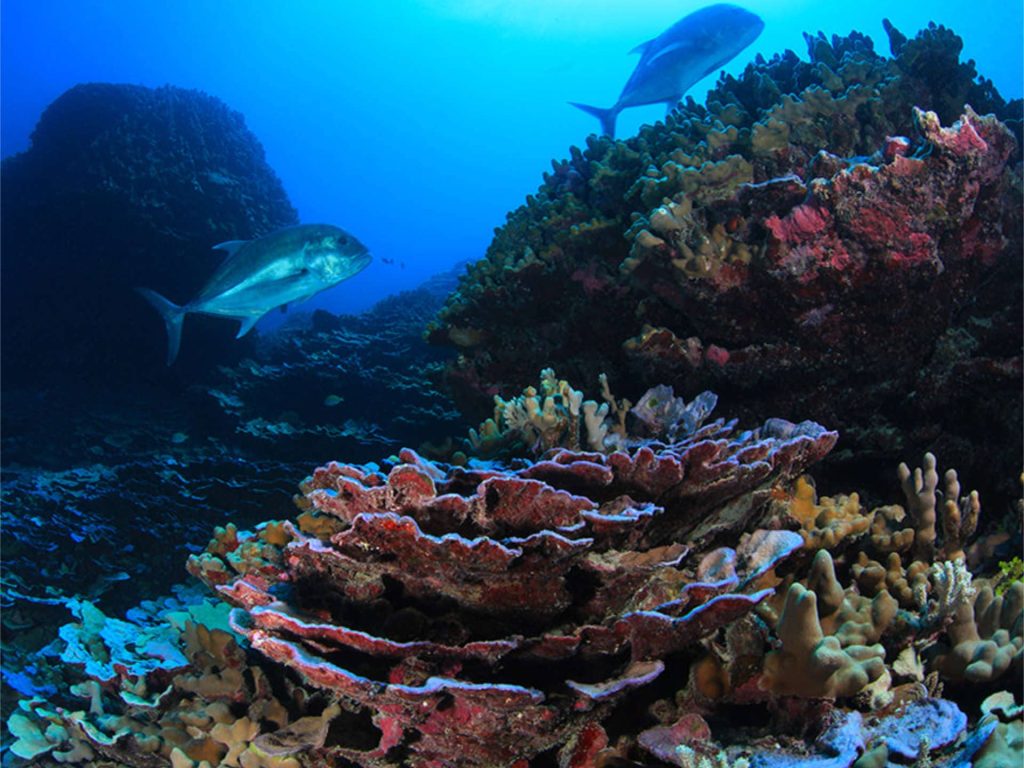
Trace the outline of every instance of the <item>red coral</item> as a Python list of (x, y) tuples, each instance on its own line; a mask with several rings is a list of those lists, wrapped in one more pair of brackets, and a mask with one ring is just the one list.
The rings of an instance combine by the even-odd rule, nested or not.
[[(342, 698), (349, 708), (369, 712), (376, 729), (375, 746), (362, 750), (338, 745), (322, 748), (323, 759), (344, 758), (365, 766), (453, 764), (468, 765), (512, 764), (565, 745), (567, 759), (582, 765), (608, 743), (600, 724), (615, 704), (663, 674), (669, 657), (745, 614), (772, 592), (753, 588), (757, 578), (800, 547), (802, 537), (789, 531), (764, 531), (731, 548), (708, 549), (719, 534), (736, 532), (755, 519), (766, 497), (765, 484), (799, 472), (830, 449), (837, 436), (816, 425), (771, 421), (757, 430), (734, 434), (732, 425), (716, 421), (675, 444), (652, 443), (610, 455), (563, 450), (543, 461), (517, 469), (446, 468), (406, 451), (388, 473), (334, 464), (319, 469), (304, 484), (300, 504), (313, 518), (327, 517), (318, 538), (284, 525), (281, 536), (262, 538), (289, 543), (255, 550), (251, 534), (240, 534), (238, 550), (252, 553), (246, 560), (215, 542), (191, 567), (235, 606), (231, 622), (257, 652), (295, 671), (306, 684)], [(683, 535), (696, 529), (689, 542), (703, 549), (695, 565)]]

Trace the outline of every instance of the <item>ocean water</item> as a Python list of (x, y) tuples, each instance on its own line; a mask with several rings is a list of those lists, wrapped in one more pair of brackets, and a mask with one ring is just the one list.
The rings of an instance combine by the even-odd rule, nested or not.
[[(637, 60), (627, 53), (703, 3), (662, 0), (393, 0), (383, 3), (162, 0), (150, 1), (5, 0), (0, 8), (0, 151), (5, 157), (25, 149), (42, 109), (73, 84), (92, 81), (178, 86), (206, 91), (243, 113), (304, 222), (338, 224), (366, 242), (377, 261), (361, 275), (313, 299), (305, 308), (320, 306), (339, 312), (359, 312), (389, 293), (410, 288), (436, 272), (483, 255), (495, 227), (539, 185), (541, 173), (598, 129), (597, 120), (568, 105), (571, 100), (606, 107), (614, 102)], [(952, 27), (964, 40), (964, 53), (1007, 99), (1022, 96), (1022, 2), (997, 0), (919, 2), (755, 0), (744, 5), (766, 21), (762, 36), (723, 69), (736, 74), (758, 53), (768, 56), (788, 48), (805, 57), (804, 32), (844, 35), (855, 29), (872, 37), (877, 51), (888, 52), (881, 19), (886, 18), (911, 37), (931, 20)], [(664, 115), (663, 105), (627, 109), (619, 118), (618, 136), (627, 136)], [(717, 78), (717, 71), (689, 90), (698, 103)]]
[[(388, 588), (368, 606), (361, 603), (371, 587), (333, 603), (339, 588), (281, 564), (290, 535), (286, 526), (267, 524), (268, 519), (296, 520), (295, 501), (308, 512), (317, 492), (313, 484), (298, 485), (319, 466), (335, 460), (349, 467), (320, 472), (316, 483), (330, 483), (338, 480), (331, 472), (362, 478), (368, 487), (390, 483), (389, 468), (404, 466), (404, 473), (395, 471), (395, 493), (369, 503), (371, 491), (358, 498), (373, 510), (375, 505), (396, 509), (428, 487), (452, 491), (492, 510), (495, 498), (505, 501), (499, 486), (486, 486), (488, 496), (472, 497), (480, 479), (504, 474), (509, 487), (524, 488), (516, 484), (528, 477), (527, 490), (536, 490), (536, 477), (577, 495), (604, 500), (610, 491), (587, 484), (603, 474), (588, 471), (605, 459), (589, 454), (562, 475), (547, 462), (522, 469), (529, 462), (521, 455), (515, 463), (487, 462), (458, 455), (456, 449), (466, 447), (474, 396), (488, 408), (494, 389), (504, 385), (506, 395), (534, 382), (500, 380), (503, 353), (518, 363), (519, 348), (472, 356), (475, 351), (426, 345), (422, 332), (437, 311), (438, 293), (407, 294), (391, 302), (386, 300), (401, 291), (413, 289), (432, 276), (483, 257), (497, 226), (538, 187), (552, 162), (569, 156), (570, 148), (584, 146), (589, 135), (598, 131), (597, 119), (571, 106), (570, 101), (605, 107), (613, 104), (638, 61), (629, 51), (704, 4), (668, 0), (385, 0), (378, 2), (271, 2), (271, 0), (4, 0), (0, 2), (0, 153), (5, 160), (29, 149), (31, 133), (44, 108), (77, 83), (125, 83), (198, 89), (221, 100), (240, 113), (265, 150), (267, 162), (279, 178), (304, 223), (328, 223), (344, 227), (370, 248), (375, 260), (365, 271), (293, 308), (304, 313), (322, 307), (347, 318), (303, 317), (285, 330), (274, 334), (291, 316), (270, 312), (261, 322), (259, 335), (237, 343), (232, 338), (236, 326), (226, 319), (201, 319), (226, 333), (222, 338), (211, 334), (204, 346), (203, 331), (209, 332), (211, 325), (186, 327), (182, 354), (176, 366), (164, 366), (164, 338), (151, 312), (143, 318), (153, 322), (150, 330), (136, 314), (130, 355), (119, 356), (118, 339), (90, 340), (89, 318), (72, 317), (59, 323), (24, 323), (32, 329), (23, 360), (9, 346), (3, 352), (0, 440), (3, 440), (0, 458), (3, 551), (0, 552), (0, 624), (3, 624), (2, 688), (0, 688), (0, 768), (19, 768), (26, 763), (17, 756), (36, 750), (51, 760), (58, 748), (116, 740), (113, 730), (123, 722), (93, 710), (106, 707), (106, 712), (131, 712), (136, 732), (163, 718), (160, 747), (166, 758), (174, 743), (185, 743), (188, 736), (198, 765), (199, 754), (232, 755), (226, 765), (267, 765), (259, 755), (257, 732), (266, 746), (282, 735), (274, 718), (287, 707), (291, 723), (301, 716), (305, 725), (281, 737), (305, 756), (302, 738), (328, 740), (327, 729), (313, 726), (329, 709), (298, 672), (286, 682), (282, 665), (263, 658), (252, 643), (247, 654), (216, 638), (224, 658), (200, 654), (188, 662), (175, 660), (186, 639), (170, 629), (169, 615), (181, 622), (184, 611), (209, 628), (227, 630), (227, 602), (212, 598), (207, 586), (231, 580), (241, 603), (283, 599), (296, 616), (348, 622), (352, 609), (354, 636), (367, 632), (392, 640), (423, 640), (418, 633), (426, 627), (426, 644), (447, 636), (489, 640), (512, 634), (512, 644), (522, 641), (522, 634), (578, 630), (571, 623), (591, 609), (590, 600), (601, 608), (605, 592), (597, 592), (599, 580), (619, 569), (614, 556), (622, 555), (624, 573), (629, 567), (652, 571), (663, 567), (671, 572), (646, 595), (655, 610), (680, 610), (681, 600), (654, 604), (664, 589), (678, 590), (683, 579), (698, 578), (689, 566), (720, 545), (735, 546), (740, 551), (745, 519), (737, 499), (752, 508), (769, 496), (806, 512), (813, 488), (794, 477), (804, 468), (802, 462), (822, 462), (809, 470), (822, 493), (863, 491), (864, 509), (856, 497), (836, 497), (836, 506), (854, 515), (882, 503), (905, 501), (908, 507), (921, 499), (901, 497), (895, 467), (901, 461), (930, 466), (919, 457), (933, 442), (961, 451), (974, 470), (988, 469), (984, 509), (987, 516), (978, 530), (977, 546), (970, 552), (977, 577), (1010, 576), (998, 583), (1024, 606), (1024, 585), (1020, 584), (1020, 515), (1016, 474), (1020, 455), (1020, 318), (1009, 317), (1002, 300), (1021, 301), (1011, 283), (997, 285), (1005, 274), (1020, 275), (999, 227), (1017, 220), (1001, 206), (1020, 192), (1005, 179), (1014, 179), (1017, 167), (986, 181), (986, 208), (970, 225), (978, 221), (993, 225), (990, 240), (938, 206), (926, 208), (945, 227), (945, 221), (954, 221), (950, 230), (963, 240), (955, 240), (943, 230), (943, 257), (963, 246), (979, 263), (992, 254), (998, 269), (985, 273), (986, 291), (957, 326), (953, 321), (906, 323), (912, 331), (891, 334), (897, 341), (887, 347), (890, 325), (880, 334), (876, 324), (896, 302), (885, 303), (864, 298), (850, 316), (863, 321), (858, 312), (868, 306), (865, 326), (875, 332), (876, 354), (857, 357), (863, 351), (850, 344), (839, 352), (837, 365), (799, 368), (806, 350), (774, 349), (774, 328), (767, 332), (752, 322), (751, 337), (764, 333), (767, 352), (757, 357), (761, 337), (747, 346), (737, 343), (739, 365), (719, 377), (732, 352), (707, 336), (704, 349), (694, 335), (680, 346), (688, 364), (695, 353), (704, 367), (701, 374), (723, 385), (728, 408), (743, 407), (744, 395), (756, 403), (738, 414), (723, 408), (708, 416), (718, 396), (700, 390), (677, 394), (691, 400), (687, 408), (665, 389), (651, 390), (650, 397), (639, 398), (646, 387), (660, 381), (640, 382), (644, 361), (622, 364), (612, 387), (626, 386), (622, 379), (641, 390), (637, 393), (638, 407), (631, 413), (630, 429), (643, 422), (631, 443), (615, 443), (615, 411), (601, 427), (612, 430), (612, 441), (600, 447), (624, 446), (629, 451), (641, 444), (665, 453), (648, 478), (637, 471), (636, 501), (625, 495), (600, 508), (614, 512), (603, 535), (619, 536), (629, 516), (617, 506), (624, 498), (639, 511), (636, 529), (599, 552), (594, 573), (573, 572), (565, 600), (587, 599), (588, 606), (572, 606), (552, 618), (536, 572), (577, 554), (548, 557), (563, 544), (553, 544), (554, 537), (534, 536), (515, 527), (534, 525), (532, 517), (523, 522), (510, 513), (518, 499), (499, 511), (509, 515), (509, 521), (458, 520), (456, 533), (441, 529), (450, 522), (439, 504), (437, 518), (421, 521), (431, 538), (459, 553), (460, 537), (478, 537), (463, 550), (472, 553), (438, 557), (439, 563), (412, 549), (396, 554), (388, 550), (400, 537), (393, 522), (376, 544), (357, 540), (351, 552), (360, 549), (371, 564), (367, 569), (408, 557), (413, 581), (425, 573), (442, 581), (452, 573), (470, 573), (464, 582), (444, 585), (453, 589), (441, 602), (426, 588), (426, 599), (412, 586), (407, 593), (403, 563), (379, 582)], [(870, 36), (879, 54), (888, 55), (888, 40), (881, 21), (886, 18), (910, 39), (931, 21), (951, 27), (964, 41), (963, 59), (973, 59), (980, 75), (990, 78), (1006, 101), (1024, 95), (1024, 2), (999, 0), (894, 3), (864, 0), (862, 2), (811, 2), (810, 0), (752, 0), (741, 4), (764, 20), (763, 34), (721, 69), (736, 75), (758, 54), (767, 58), (790, 48), (802, 58), (807, 57), (803, 34), (846, 35), (854, 31)], [(736, 416), (741, 422), (735, 433), (710, 423), (698, 434), (718, 438), (716, 450), (736, 451), (717, 466), (743, 467), (745, 461), (758, 461), (757, 471), (715, 478), (706, 497), (682, 495), (683, 518), (694, 497), (707, 507), (703, 539), (684, 543), (692, 546), (688, 561), (675, 549), (692, 528), (669, 546), (647, 540), (646, 517), (673, 503), (671, 492), (656, 498), (653, 489), (670, 474), (672, 462), (693, 444), (685, 444), (705, 418)], [(464, 712), (450, 703), (462, 693), (495, 681), (502, 699), (523, 674), (528, 684), (541, 686), (552, 701), (573, 718), (586, 707), (569, 714), (571, 695), (558, 674), (547, 675), (519, 658), (505, 667), (475, 657), (478, 650), (443, 665), (429, 654), (392, 667), (391, 650), (384, 652), (385, 661), (360, 657), (351, 670), (379, 675), (378, 684), (366, 687), (383, 690), (386, 684), (411, 680), (417, 675), (451, 674), (459, 679), (435, 700), (437, 712)], [(779, 716), (788, 729), (775, 743), (762, 700), (754, 704), (742, 697), (755, 690), (756, 680), (735, 701), (726, 701), (713, 719), (716, 738), (738, 728), (735, 744), (754, 733), (766, 752), (794, 745), (809, 733), (818, 733), (801, 721), (802, 716), (824, 728), (826, 710), (818, 700), (832, 696), (833, 688), (799, 690), (794, 695), (812, 700)], [(620, 329), (644, 336), (636, 307), (650, 299), (653, 305), (663, 285), (647, 284), (636, 291), (597, 273), (602, 267), (587, 248), (609, 236), (607, 229), (592, 240), (586, 230), (575, 246), (567, 302), (578, 302), (576, 308), (605, 308), (591, 300), (592, 294), (618, 304), (619, 313), (605, 313), (606, 330), (623, 318)], [(517, 593), (515, 584), (494, 600), (510, 599), (509, 614), (469, 601), (459, 601), (475, 592), (481, 577), (495, 562), (470, 562), (464, 572), (450, 563), (460, 557), (476, 556), (497, 560), (510, 550), (481, 545), (487, 535), (525, 548), (532, 538), (551, 548), (522, 558), (527, 594)], [(725, 633), (699, 647), (693, 642), (686, 649), (665, 652), (667, 668), (659, 692), (662, 718), (685, 711), (685, 703), (670, 680), (686, 680), (692, 670), (697, 681), (697, 654), (722, 651), (723, 664), (733, 648), (726, 649)], [(568, 665), (599, 692), (603, 684), (616, 696), (644, 677), (661, 661), (640, 663), (626, 670), (624, 658), (601, 659), (606, 668), (589, 668), (591, 658)], [(957, 599), (970, 597), (970, 573), (947, 560), (930, 571), (945, 611)], [(885, 379), (889, 360), (907, 352), (907, 334), (924, 327), (928, 358), (920, 379), (915, 374)], [(780, 420), (762, 421), (779, 413), (758, 411), (762, 403), (816, 406), (835, 416), (850, 418), (850, 442), (841, 428), (837, 437), (819, 414), (785, 413), (786, 418), (816, 418), (798, 426)], [(340, 716), (331, 728), (329, 748), (339, 747), (349, 727), (363, 748), (380, 736), (367, 714), (374, 703), (357, 717)], [(795, 526), (795, 516), (784, 519), (769, 535), (777, 538), (742, 566), (751, 568), (760, 557), (786, 558), (802, 546), (796, 532), (780, 529)], [(778, 648), (784, 633), (763, 618), (738, 629), (728, 641), (749, 642), (769, 655), (769, 647)], [(907, 605), (905, 612), (918, 647), (928, 646), (945, 628), (945, 618)], [(238, 741), (213, 744), (224, 723), (202, 720), (203, 707), (223, 718), (224, 685), (248, 686), (232, 707), (236, 725), (229, 737)], [(579, 337), (569, 337), (566, 364), (586, 366), (606, 351), (589, 325)], [(617, 119), (617, 138), (634, 136), (642, 126), (665, 117), (663, 104), (626, 109)], [(947, 698), (968, 711), (973, 729), (976, 725), (980, 699), (998, 687), (996, 684), (974, 690), (962, 678), (950, 682)], [(524, 306), (522, 327), (504, 320), (512, 332), (485, 338), (487, 342), (511, 337), (509, 348), (522, 344), (544, 312), (533, 314), (530, 294), (519, 304), (502, 296), (502, 307)], [(630, 717), (641, 720), (655, 694), (644, 689), (638, 699), (631, 700), (614, 717), (627, 723), (607, 723), (612, 737), (634, 738)], [(90, 257), (130, 266), (130, 259), (116, 262), (101, 246), (95, 254), (73, 250), (75, 232), (46, 233), (45, 243), (59, 243), (63, 237), (72, 246), (70, 258), (52, 262), (88, 271)], [(402, 732), (400, 749), (394, 749), (390, 758), (396, 766), (431, 738), (446, 733), (447, 723), (419, 734)], [(71, 687), (84, 679), (112, 679), (131, 669), (126, 686), (129, 696), (112, 684), (94, 691), (92, 709), (87, 714), (82, 703), (81, 688)], [(798, 326), (827, 328), (846, 309), (829, 303), (800, 312)], [(304, 521), (327, 549), (337, 543), (329, 538), (344, 529), (355, 530), (327, 517), (310, 516)], [(135, 694), (157, 695), (134, 678), (136, 668), (150, 673), (148, 683), (179, 687), (177, 692), (150, 709)], [(190, 671), (210, 663), (199, 673), (206, 678), (197, 690), (186, 690), (193, 683), (171, 678), (159, 668), (161, 659), (176, 671), (191, 664)], [(576, 553), (593, 544), (584, 525), (550, 525), (571, 539)], [(861, 596), (849, 573), (854, 549), (836, 547), (837, 558), (843, 557), (838, 578), (846, 579), (852, 601)], [(931, 733), (946, 722), (959, 722), (949, 708), (906, 728)], [(786, 185), (764, 185), (768, 190), (762, 211), (770, 212), (793, 189), (777, 191)], [(418, 458), (394, 458), (402, 446), (414, 446), (437, 464), (425, 471)], [(889, 628), (883, 641), (887, 652), (904, 647), (903, 626)], [(562, 746), (548, 744), (536, 766), (551, 766), (567, 762), (555, 754)], [(719, 75), (717, 70), (688, 91), (700, 103)], [(215, 535), (210, 558), (185, 571), (188, 555), (198, 555)], [(777, 216), (764, 215), (799, 242), (800, 215), (784, 227)], [(618, 588), (630, 591), (621, 604), (633, 611), (632, 575), (616, 579)], [(563, 329), (556, 321), (538, 335), (537, 350)], [(803, 578), (812, 559), (793, 557), (793, 579)], [(474, 735), (468, 749), (491, 746), (493, 730)], [(915, 254), (898, 252), (897, 247), (885, 251), (892, 264), (913, 261)], [(97, 307), (109, 329), (123, 307)], [(62, 728), (72, 722), (91, 724), (91, 729), (72, 738)], [(40, 301), (34, 309), (44, 313), (59, 308), (60, 295)], [(757, 304), (766, 326), (776, 317), (769, 299)], [(62, 347), (52, 335), (74, 325), (73, 342)], [(759, 473), (782, 453), (779, 474), (766, 479)], [(476, 328), (451, 328), (453, 341), (469, 338), (469, 348)], [(442, 364), (449, 364), (449, 392), (436, 388)], [(673, 386), (700, 380), (684, 364)], [(231, 521), (250, 544), (232, 550)], [(875, 366), (858, 379), (861, 370), (842, 361), (869, 359)], [(17, 340), (20, 318), (8, 318), (4, 332)], [(676, 419), (657, 435), (641, 413), (655, 421)], [(867, 709), (866, 699), (851, 703), (849, 696), (836, 710)], [(0, 279), (17, 268), (0, 253)], [(870, 726), (899, 731), (898, 716)], [(45, 222), (47, 211), (33, 211), (19, 221)], [(613, 608), (598, 620), (620, 630)], [(837, 465), (827, 465), (826, 455), (838, 438)], [(714, 667), (705, 681), (711, 691), (721, 682)], [(731, 212), (717, 226), (724, 233), (724, 225), (741, 227)], [(948, 308), (940, 302), (923, 308), (939, 317)], [(596, 399), (593, 382), (571, 382)], [(46, 255), (28, 251), (43, 264), (32, 276), (45, 275)], [(911, 291), (900, 281), (888, 296), (904, 296)], [(908, 381), (936, 385), (918, 395)], [(774, 683), (788, 696), (786, 669)], [(660, 764), (677, 764), (683, 753), (671, 752)], [(557, 506), (566, 495), (552, 492), (545, 500)], [(559, 593), (561, 572), (551, 579), (551, 594)], [(314, 633), (307, 651), (324, 652)], [(690, 316), (680, 311), (680, 328), (691, 329)], [(1021, 672), (1020, 644), (1010, 674)], [(708, 521), (727, 510), (720, 530)], [(535, 735), (527, 725), (515, 733), (526, 740)], [(423, 510), (411, 503), (400, 510), (413, 516)], [(792, 371), (808, 373), (806, 391)], [(420, 695), (411, 682), (399, 697)], [(48, 355), (47, 342), (70, 352)], [(367, 526), (377, 525), (383, 516), (365, 515)], [(971, 496), (957, 509), (969, 517)], [(750, 597), (756, 580), (746, 584), (742, 601)], [(114, 746), (130, 752), (136, 742), (124, 741)], [(957, 296), (962, 310), (976, 297)], [(32, 242), (31, 233), (19, 232), (18, 243)], [(249, 630), (248, 618), (242, 617), (234, 629)], [(962, 764), (947, 750), (945, 765)], [(761, 668), (745, 659), (750, 677)], [(54, 282), (74, 290), (74, 278)], [(303, 757), (302, 765), (318, 766), (317, 758)], [(348, 649), (328, 661), (342, 664)], [(611, 759), (607, 765), (645, 765)], [(244, 585), (233, 568), (254, 580)], [(145, 742), (150, 748), (159, 741), (152, 732)], [(946, 593), (941, 579), (957, 580)], [(131, 294), (127, 277), (117, 289)], [(681, 438), (667, 449), (659, 440)], [(941, 545), (956, 537), (943, 530)], [(352, 656), (380, 651), (358, 648)], [(133, 294), (134, 310), (141, 310), (142, 302)], [(759, 450), (745, 450), (751, 442), (761, 442)], [(244, 649), (244, 630), (234, 636)], [(840, 758), (822, 757), (827, 763), (839, 765)], [(785, 203), (803, 214), (807, 206)], [(814, 344), (827, 336), (806, 335)], [(433, 611), (446, 613), (435, 625)], [(1019, 631), (1020, 613), (1010, 617)], [(173, 765), (189, 765), (180, 754)], [(471, 362), (460, 371), (454, 360)], [(694, 472), (696, 486), (707, 476)], [(266, 679), (253, 672), (258, 666), (266, 672)], [(965, 494), (973, 480), (965, 473)], [(243, 751), (250, 761), (234, 762)], [(197, 724), (186, 733), (181, 722)], [(273, 678), (274, 686), (263, 686), (261, 680)], [(975, 729), (974, 742), (987, 735)], [(667, 314), (678, 309), (669, 299)], [(712, 310), (727, 314), (730, 305)], [(563, 190), (572, 188), (573, 181), (564, 181)], [(696, 731), (700, 721), (685, 723)], [(739, 236), (732, 244), (747, 247)], [(90, 236), (104, 229), (90, 226)], [(643, 301), (623, 306), (640, 295)], [(736, 552), (720, 559), (730, 563)], [(81, 758), (79, 764), (101, 765)], [(295, 765), (286, 759), (273, 765)], [(106, 295), (101, 303), (117, 303)], [(594, 526), (594, 540), (603, 534)], [(253, 709), (243, 714), (244, 706), (252, 703)], [(836, 381), (847, 389), (829, 387)], [(938, 193), (929, 202), (944, 200)], [(442, 659), (450, 648), (437, 652)]]

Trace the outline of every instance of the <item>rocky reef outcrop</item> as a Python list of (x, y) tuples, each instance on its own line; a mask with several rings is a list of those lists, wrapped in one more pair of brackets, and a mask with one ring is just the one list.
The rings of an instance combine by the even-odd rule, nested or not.
[(888, 25), (892, 57), (879, 56), (865, 36), (807, 37), (809, 61), (789, 53), (753, 63), (738, 77), (720, 80), (703, 107), (689, 100), (666, 120), (622, 141), (593, 137), (552, 168), (540, 189), (507, 218), (483, 260), (472, 265), (432, 327), (431, 340), (459, 349), (443, 380), (451, 392), (481, 417), (495, 395), (508, 396), (530, 372), (551, 364), (572, 379), (591, 380), (603, 371), (634, 401), (652, 381), (666, 382), (689, 394), (713, 388), (730, 410), (747, 419), (766, 412), (824, 422), (842, 432), (842, 443), (821, 471), (823, 479), (854, 467), (881, 478), (886, 457), (935, 450), (971, 474), (981, 488), (1008, 496), (1022, 458), (1018, 434), (1021, 417), (1021, 102), (1007, 103), (959, 57), (962, 42), (949, 30), (933, 25), (910, 40)]
[(112, 387), (105, 391), (13, 393), (5, 395), (0, 502), (4, 532), (0, 622), (17, 636), (6, 645), (5, 672), (46, 644), (66, 615), (63, 605), (73, 597), (89, 599), (105, 612), (120, 613), (149, 595), (162, 594), (185, 577), (183, 561), (207, 539), (210, 527), (229, 522), (250, 527), (289, 503), (296, 482), (321, 455), (346, 455), (353, 461), (366, 461), (466, 431), (464, 423), (450, 401), (433, 388), (422, 372), (449, 356), (422, 340), (422, 327), (439, 307), (451, 280), (439, 277), (419, 289), (385, 299), (361, 316), (335, 316), (323, 311), (293, 318), (292, 325), (253, 343), (248, 357), (207, 373), (209, 380), (176, 394), (146, 387)]
[[(47, 108), (34, 131), (30, 150), (4, 160), (2, 171), (3, 208), (0, 217), (0, 245), (3, 249), (2, 330), (5, 390), (18, 387), (87, 386), (90, 381), (135, 382), (165, 378), (161, 356), (165, 336), (160, 319), (133, 290), (137, 285), (156, 289), (177, 302), (192, 298), (212, 271), (218, 257), (210, 247), (224, 241), (258, 236), (298, 220), (277, 175), (267, 165), (261, 144), (246, 126), (242, 116), (211, 95), (169, 86), (158, 88), (97, 83), (74, 86)], [(203, 344), (185, 344), (185, 356), (175, 374), (187, 378), (218, 360), (233, 359), (244, 348), (231, 342), (236, 329), (208, 318), (189, 318), (189, 336), (199, 326)]]

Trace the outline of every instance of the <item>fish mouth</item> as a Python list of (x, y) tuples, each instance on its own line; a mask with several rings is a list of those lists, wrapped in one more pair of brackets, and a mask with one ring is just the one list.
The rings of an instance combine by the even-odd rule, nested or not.
[(355, 267), (354, 272), (359, 272), (366, 268), (373, 261), (372, 255), (367, 250), (352, 259)]

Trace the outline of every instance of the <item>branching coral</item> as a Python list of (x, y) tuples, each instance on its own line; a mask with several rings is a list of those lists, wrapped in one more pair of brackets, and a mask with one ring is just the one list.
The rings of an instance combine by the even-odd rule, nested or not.
[(813, 698), (826, 697), (847, 697), (859, 692), (882, 674), (885, 668), (883, 663), (884, 651), (881, 646), (862, 646), (854, 645), (843, 648), (836, 636), (823, 634), (817, 615), (817, 602), (815, 594), (798, 583), (789, 588), (777, 629), (782, 646), (780, 650), (769, 653), (765, 659), (765, 685), (775, 693)]
[(611, 392), (607, 376), (599, 375), (602, 402), (584, 399), (584, 394), (556, 376), (551, 368), (541, 371), (541, 390), (528, 386), (522, 394), (508, 401), (496, 395), (494, 417), (483, 422), (478, 430), (470, 429), (469, 445), (477, 456), (525, 453), (537, 456), (556, 448), (584, 449), (606, 453), (637, 444), (639, 440), (652, 438), (675, 441), (694, 433), (715, 407), (718, 398), (711, 392), (702, 393), (689, 403), (676, 396), (671, 388), (663, 385), (647, 390), (635, 407), (627, 400), (618, 400)]
[(1016, 582), (1003, 595), (995, 596), (989, 586), (978, 588), (973, 600), (962, 600), (956, 610), (945, 641), (928, 649), (925, 653), (934, 658), (935, 668), (947, 679), (955, 681), (984, 682), (999, 678), (1013, 666), (1019, 671), (1024, 657), (1024, 584)]

